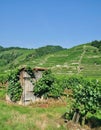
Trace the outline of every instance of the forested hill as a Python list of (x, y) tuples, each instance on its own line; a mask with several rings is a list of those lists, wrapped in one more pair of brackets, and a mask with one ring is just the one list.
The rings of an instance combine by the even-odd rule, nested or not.
[(30, 49), (15, 47), (5, 48), (1, 46), (0, 47), (0, 75), (5, 74), (6, 74), (17, 67), (29, 66), (33, 68), (36, 67), (43, 67), (50, 68), (54, 74), (55, 74), (58, 76), (63, 76), (74, 75), (74, 74), (78, 75), (82, 75), (88, 77), (95, 77), (100, 78), (101, 76), (101, 41), (95, 41), (88, 43), (79, 45), (69, 49), (65, 49), (59, 46), (47, 46), (36, 49)]

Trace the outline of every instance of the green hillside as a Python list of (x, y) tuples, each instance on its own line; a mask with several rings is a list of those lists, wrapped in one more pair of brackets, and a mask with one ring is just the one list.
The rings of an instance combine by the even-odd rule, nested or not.
[[(71, 128), (75, 130), (75, 128), (80, 129), (87, 128), (90, 130), (89, 126), (94, 130), (101, 130), (101, 110), (100, 112), (101, 105), (101, 77), (101, 41), (93, 41), (93, 42), (80, 45), (69, 49), (65, 49), (59, 46), (47, 46), (36, 49), (30, 49), (14, 47), (6, 48), (0, 46), (0, 108), (1, 112), (0, 121), (1, 123), (0, 128), (3, 130), (10, 130), (14, 129), (18, 130), (23, 129), (27, 130), (30, 129), (44, 129), (48, 130), (57, 129), (63, 130)], [(10, 72), (16, 68), (26, 67), (30, 66), (31, 68), (38, 67), (48, 68), (52, 70), (52, 74), (50, 70), (45, 72), (40, 80), (34, 84), (34, 88), (33, 93), (40, 97), (42, 94), (44, 98), (47, 98), (47, 100), (37, 101), (34, 103), (31, 102), (30, 106), (28, 107), (19, 106), (16, 104), (19, 99), (21, 95), (22, 90), (19, 81), (19, 75), (18, 70), (13, 73)], [(76, 114), (74, 121), (75, 122), (78, 120), (82, 126), (77, 123), (72, 123), (72, 125), (70, 120), (74, 118), (75, 112), (79, 113), (79, 121)], [(6, 92), (10, 97), (14, 104), (9, 103), (9, 101), (5, 102)], [(83, 126), (85, 116), (88, 123)], [(10, 74), (9, 79), (9, 85), (7, 81), (9, 72)], [(93, 80), (89, 80), (89, 78), (95, 78)], [(73, 77), (68, 77), (72, 75), (76, 75)], [(32, 83), (32, 79), (28, 79)], [(80, 77), (81, 74), (84, 77)], [(100, 80), (94, 80), (99, 78)], [(74, 110), (80, 110), (78, 112)]]
[(47, 46), (36, 49), (32, 49), (22, 48), (16, 47), (4, 48), (0, 46), (0, 72), (3, 73), (4, 73), (11, 70), (15, 69), (17, 67), (22, 66), (26, 66), (28, 65), (32, 67), (35, 67), (33, 63), (35, 61), (40, 57), (45, 56), (49, 54), (51, 54), (58, 51), (63, 50), (63, 48), (59, 46)]
[(80, 45), (69, 49), (65, 49), (59, 46), (47, 46), (36, 49), (30, 49), (15, 47), (5, 48), (1, 46), (0, 47), (0, 75), (5, 74), (14, 69), (17, 67), (29, 66), (33, 68), (36, 67), (43, 67), (50, 68), (54, 74), (59, 75), (57, 76), (62, 76), (75, 75), (73, 74), (79, 75), (83, 75), (89, 77), (94, 77), (100, 78), (101, 74), (101, 41), (93, 41), (93, 42), (85, 44)]

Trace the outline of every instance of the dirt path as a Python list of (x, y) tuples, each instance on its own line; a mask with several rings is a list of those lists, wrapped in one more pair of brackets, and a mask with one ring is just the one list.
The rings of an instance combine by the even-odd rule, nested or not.
[(78, 66), (78, 73), (80, 73), (81, 69), (80, 71), (81, 66), (81, 62), (83, 58), (86, 51), (86, 45), (83, 46), (83, 51), (81, 55), (78, 63), (79, 63)]

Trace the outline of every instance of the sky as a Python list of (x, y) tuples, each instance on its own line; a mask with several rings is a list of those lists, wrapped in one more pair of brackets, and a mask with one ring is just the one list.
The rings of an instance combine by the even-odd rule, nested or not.
[(70, 48), (77, 45), (87, 43), (96, 40), (101, 40), (101, 0), (0, 0), (0, 45), (4, 47), (9, 47), (13, 46), (29, 48), (36, 48), (48, 45), (59, 45), (65, 48)]

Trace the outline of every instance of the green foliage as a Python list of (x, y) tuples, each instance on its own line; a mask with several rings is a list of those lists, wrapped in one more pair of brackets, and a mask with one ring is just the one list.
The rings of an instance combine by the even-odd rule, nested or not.
[(66, 82), (65, 80), (67, 88), (74, 89), (76, 89), (76, 86), (79, 84), (83, 84), (85, 82), (83, 78), (83, 77), (76, 76), (72, 76), (68, 78)]
[(2, 45), (1, 47), (0, 45), (0, 51), (4, 50), (3, 49)]
[(70, 79), (69, 80), (69, 86), (71, 86), (72, 92), (73, 93), (72, 96), (74, 100), (72, 108), (74, 109), (72, 110), (79, 110), (80, 114), (82, 119), (86, 116), (88, 112), (90, 113), (94, 113), (100, 109), (101, 105), (101, 82), (97, 80), (87, 80), (83, 78), (76, 78), (78, 77), (74, 78), (74, 77)]
[(9, 84), (7, 92), (10, 98), (13, 102), (19, 101), (21, 97), (22, 93), (22, 88), (20, 84), (19, 79), (20, 71), (19, 70), (15, 70), (17, 71), (13, 71), (9, 76), (9, 80), (8, 78)]
[[(23, 91), (19, 80), (20, 72), (22, 70), (19, 69), (14, 70), (16, 71), (11, 72), (8, 79), (9, 83), (8, 89), (7, 92), (10, 97), (10, 99), (14, 102), (19, 101), (21, 97), (22, 93), (22, 91)], [(29, 67), (25, 67), (27, 68), (23, 68), (25, 72), (26, 71), (31, 77), (32, 78), (36, 77), (35, 76), (33, 70)]]
[(101, 97), (101, 91), (100, 86), (101, 88), (101, 83), (94, 81), (92, 81), (88, 82), (90, 81), (85, 81), (85, 84), (84, 82), (82, 86), (82, 84), (78, 84), (74, 90), (73, 88), (73, 97), (75, 100), (75, 107), (79, 109), (82, 115), (84, 115), (88, 112), (89, 112), (93, 113), (97, 111), (101, 104), (101, 99), (100, 101)]
[(91, 45), (98, 48), (100, 52), (101, 50), (101, 41), (94, 40), (96, 41), (91, 42)]
[(41, 95), (47, 96), (48, 92), (49, 92), (50, 88), (52, 85), (55, 79), (54, 79), (53, 75), (52, 75), (50, 70), (46, 70), (43, 74), (41, 79), (39, 79), (39, 80), (36, 84), (34, 88), (34, 93), (39, 96), (43, 96)]
[(2, 86), (2, 89), (0, 85), (0, 99), (5, 100), (6, 91), (5, 86)]
[(35, 75), (31, 67), (26, 67), (25, 71), (32, 77), (30, 78), (35, 78)]
[(60, 97), (63, 91), (63, 87), (62, 89), (61, 85), (57, 79), (56, 81), (56, 79), (53, 74), (52, 74), (50, 70), (46, 70), (43, 74), (41, 79), (39, 79), (34, 88), (34, 94), (35, 94), (40, 97), (40, 96), (44, 95), (44, 97), (51, 97), (56, 98)]
[(47, 46), (36, 49), (35, 53), (36, 51), (35, 57), (39, 57), (47, 54), (51, 54), (58, 51), (63, 50), (63, 48), (59, 46), (53, 46), (49, 45)]
[(27, 55), (25, 60), (28, 60), (34, 58), (38, 58), (48, 54), (53, 54), (51, 53), (57, 52), (61, 50), (65, 50), (61, 47), (59, 46), (54, 46), (48, 45), (48, 46), (37, 48), (39, 49), (34, 49), (36, 50), (31, 53)]
[[(0, 66), (6, 65), (13, 61), (14, 60), (21, 55), (21, 53), (17, 53), (13, 51), (11, 52), (8, 54), (9, 53), (2, 54), (1, 52), (0, 56), (1, 62), (0, 61)], [(13, 66), (12, 65), (12, 67), (13, 67)]]
[(6, 74), (3, 75), (2, 73), (0, 76), (0, 83), (4, 84), (8, 79), (8, 75)]

